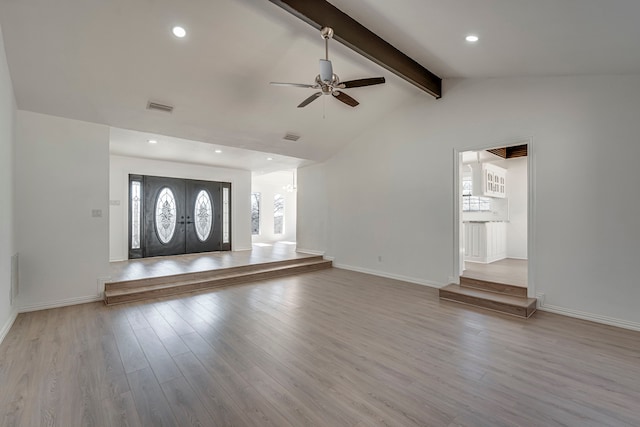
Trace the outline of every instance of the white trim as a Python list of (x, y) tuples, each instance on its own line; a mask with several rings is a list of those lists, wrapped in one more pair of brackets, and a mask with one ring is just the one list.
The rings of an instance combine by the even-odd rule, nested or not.
[(242, 247), (238, 248), (233, 248), (231, 252), (248, 251), (250, 251), (254, 249), (251, 247), (248, 248)]
[(31, 305), (20, 307), (19, 313), (23, 313), (42, 310), (56, 308), (64, 307), (68, 306), (94, 302), (103, 301), (103, 297), (93, 295), (95, 296), (90, 296), (78, 297), (61, 300), (50, 302)]
[(325, 253), (325, 251), (322, 251), (307, 249), (296, 247), (296, 252), (314, 255), (323, 256)]
[[(417, 278), (401, 275), (374, 270), (343, 264), (338, 263), (334, 263), (333, 267), (377, 276), (386, 278), (393, 279), (416, 284), (427, 286), (440, 289), (448, 284), (436, 283)], [(327, 259), (330, 257), (324, 257)]]
[(101, 277), (97, 279), (97, 295), (102, 297), (104, 294), (105, 288), (105, 284), (110, 281), (111, 281), (111, 277), (109, 276), (105, 276), (107, 277)]
[(553, 305), (545, 304), (543, 297), (539, 302), (538, 310), (557, 314), (580, 319), (622, 328), (631, 330), (640, 331), (640, 323), (632, 322), (624, 320), (580, 311)]
[(0, 343), (1, 345), (3, 341), (9, 332), (14, 323), (16, 319), (18, 314), (17, 310), (13, 309), (9, 317), (0, 331)]

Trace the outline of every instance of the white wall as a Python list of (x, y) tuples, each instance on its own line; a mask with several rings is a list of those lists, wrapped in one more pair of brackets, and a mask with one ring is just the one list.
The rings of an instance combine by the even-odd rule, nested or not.
[[(294, 171), (282, 171), (253, 176), (251, 192), (259, 192), (261, 196), (260, 229), (260, 234), (251, 236), (254, 243), (264, 242), (287, 241), (296, 241), (296, 192), (288, 192), (282, 187), (293, 184)], [(274, 199), (276, 194), (280, 194), (285, 199), (284, 210), (284, 234), (274, 234)]]
[(507, 168), (507, 180), (506, 195), (509, 205), (509, 221), (507, 224), (507, 258), (527, 259), (527, 169), (527, 157), (506, 160), (501, 166)]
[(327, 248), (326, 240), (328, 236), (328, 231), (326, 225), (328, 217), (328, 206), (327, 183), (325, 171), (326, 165), (323, 163), (297, 169), (297, 230), (296, 235), (298, 251), (315, 252), (324, 254)]
[[(326, 163), (327, 207), (327, 238), (299, 231), (299, 239), (312, 249), (327, 246), (327, 252), (339, 264), (440, 285), (446, 284), (455, 271), (453, 263), (453, 196), (454, 149), (470, 150), (469, 141), (475, 141), (479, 147), (532, 137), (535, 174), (535, 235), (533, 252), (529, 256), (536, 291), (545, 295), (544, 304), (547, 309), (640, 329), (640, 313), (635, 305), (640, 299), (640, 289), (634, 267), (640, 248), (640, 201), (636, 196), (640, 173), (637, 162), (640, 157), (640, 75), (628, 75), (444, 81), (444, 97), (436, 101), (421, 93), (404, 108), (357, 139)], [(322, 185), (308, 182), (309, 174), (299, 173), (299, 192)], [(308, 207), (299, 205), (299, 212), (309, 212)], [(301, 193), (299, 203), (310, 197)], [(318, 215), (318, 225), (324, 220)]]
[(110, 204), (109, 247), (109, 259), (113, 261), (124, 260), (128, 258), (128, 183), (128, 174), (135, 174), (213, 181), (231, 182), (232, 186), (231, 202), (232, 226), (232, 250), (245, 250), (251, 248), (250, 215), (250, 204), (251, 172), (242, 170), (221, 168), (190, 164), (112, 155), (110, 159), (109, 176), (109, 201), (120, 201), (119, 205)]
[[(22, 311), (91, 300), (98, 297), (98, 279), (108, 275), (108, 171), (109, 128), (105, 126), (23, 111), (18, 111), (15, 171), (16, 235), (17, 248), (20, 254), (20, 290), (19, 301)], [(102, 217), (92, 217), (92, 210), (101, 210)]]
[(0, 342), (2, 341), (14, 319), (15, 309), (10, 303), (11, 281), (11, 258), (15, 251), (14, 228), (14, 218), (13, 214), (14, 206), (13, 180), (14, 174), (13, 162), (15, 134), (16, 106), (13, 89), (5, 54), (2, 32), (0, 27), (0, 200), (3, 200), (0, 204)]

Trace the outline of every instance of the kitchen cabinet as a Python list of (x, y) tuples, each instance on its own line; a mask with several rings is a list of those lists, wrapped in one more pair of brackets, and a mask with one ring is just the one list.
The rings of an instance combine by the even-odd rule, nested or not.
[(489, 263), (506, 258), (506, 248), (507, 244), (506, 233), (506, 222), (484, 222), (463, 222), (464, 234), (464, 257), (465, 261), (484, 263)]
[(500, 167), (489, 163), (484, 163), (473, 166), (473, 180), (472, 191), (474, 196), (479, 196), (501, 198), (506, 198), (506, 169)]

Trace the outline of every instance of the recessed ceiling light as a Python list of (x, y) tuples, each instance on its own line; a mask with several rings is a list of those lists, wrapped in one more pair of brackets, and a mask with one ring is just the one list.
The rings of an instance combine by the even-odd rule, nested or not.
[(272, 157), (268, 157), (267, 160), (270, 161), (274, 159)]
[(186, 36), (186, 30), (182, 27), (178, 26), (174, 26), (176, 27), (173, 27), (172, 32), (174, 35), (175, 36), (179, 38), (182, 38)]
[(475, 35), (469, 35), (465, 37), (466, 41), (474, 43), (478, 41), (479, 39), (479, 37)]
[(218, 149), (217, 150), (216, 148), (215, 153), (222, 153), (222, 150)]
[(157, 144), (158, 141), (154, 139), (150, 139), (149, 138), (148, 143), (153, 144)]

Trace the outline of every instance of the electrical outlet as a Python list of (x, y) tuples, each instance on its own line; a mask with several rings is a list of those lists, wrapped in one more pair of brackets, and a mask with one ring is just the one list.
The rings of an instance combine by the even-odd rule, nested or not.
[(378, 257), (378, 262), (382, 262), (382, 257), (380, 254)]
[(92, 212), (92, 217), (96, 218), (98, 217), (102, 217), (102, 210), (100, 209), (92, 209), (91, 214)]

